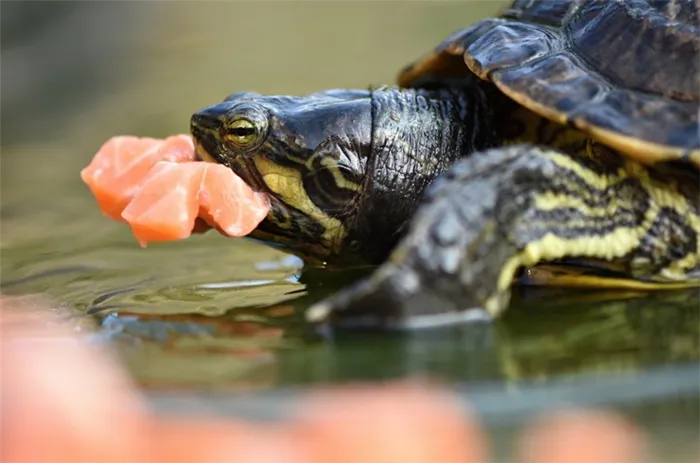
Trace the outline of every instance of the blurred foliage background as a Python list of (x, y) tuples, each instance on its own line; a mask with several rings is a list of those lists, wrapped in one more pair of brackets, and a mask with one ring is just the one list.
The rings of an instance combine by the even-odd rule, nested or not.
[(370, 84), (393, 82), (398, 69), (439, 43), (448, 33), (499, 10), (506, 1), (398, 2), (283, 1), (275, 2), (235, 1), (149, 2), (2, 2), (3, 110), (12, 117), (2, 119), (11, 136), (3, 141), (12, 143), (38, 137), (72, 140), (72, 136), (99, 138), (120, 131), (167, 132), (187, 130), (188, 115), (197, 108), (222, 99), (229, 92), (245, 89), (267, 93), (301, 94), (328, 87), (365, 87)]

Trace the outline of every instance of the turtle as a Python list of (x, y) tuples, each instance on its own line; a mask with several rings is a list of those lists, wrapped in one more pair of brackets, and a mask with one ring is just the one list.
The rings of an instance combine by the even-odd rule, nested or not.
[(660, 290), (700, 286), (700, 14), (697, 0), (517, 0), (498, 14), (457, 32), (399, 72), (397, 84), (359, 89), (332, 89), (302, 96), (270, 95), (241, 91), (194, 113), (190, 124), (198, 158), (228, 166), (256, 191), (268, 192), (272, 209), (251, 237), (300, 256), (310, 267), (372, 265), (373, 271), (304, 310), (310, 326), (333, 327), (344, 322), (395, 329), (418, 329), (499, 316), (509, 305), (513, 285), (519, 282), (589, 288)]

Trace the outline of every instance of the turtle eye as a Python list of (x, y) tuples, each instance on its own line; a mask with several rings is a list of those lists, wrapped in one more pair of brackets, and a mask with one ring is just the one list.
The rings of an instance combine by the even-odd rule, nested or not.
[(229, 123), (226, 128), (225, 139), (236, 146), (244, 148), (253, 145), (257, 141), (260, 136), (260, 131), (253, 122), (245, 118), (238, 118)]
[(244, 105), (239, 105), (229, 112), (224, 121), (222, 133), (224, 141), (228, 143), (232, 148), (237, 148), (242, 151), (250, 151), (255, 149), (263, 143), (267, 135), (268, 127), (268, 112), (256, 105), (246, 104)]

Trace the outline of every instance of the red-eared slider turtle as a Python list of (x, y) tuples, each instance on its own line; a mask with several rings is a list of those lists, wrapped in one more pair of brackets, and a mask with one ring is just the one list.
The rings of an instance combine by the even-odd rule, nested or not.
[(367, 90), (332, 90), (300, 97), (238, 93), (193, 115), (191, 125), (200, 157), (228, 165), (254, 188), (271, 194), (272, 211), (252, 236), (283, 247), (311, 262), (333, 264), (357, 260), (380, 264), (373, 274), (308, 309), (307, 319), (322, 323), (347, 314), (394, 326), (416, 326), (455, 322), (477, 306), (496, 316), (508, 305), (511, 282), (525, 269), (537, 270), (547, 263), (544, 283), (613, 288), (666, 289), (700, 284), (700, 133), (697, 122), (700, 103), (700, 20), (697, 0), (551, 1), (524, 0), (516, 2), (499, 17), (483, 20), (451, 36), (431, 53), (401, 71), (398, 86)]

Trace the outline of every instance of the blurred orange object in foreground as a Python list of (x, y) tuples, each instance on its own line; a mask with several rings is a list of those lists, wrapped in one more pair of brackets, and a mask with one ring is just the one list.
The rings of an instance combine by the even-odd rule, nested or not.
[[(0, 325), (2, 338), (2, 428), (0, 457), (3, 462), (264, 462), (488, 462), (487, 440), (476, 421), (461, 414), (449, 396), (437, 391), (405, 384), (346, 387), (313, 393), (301, 409), (304, 413), (295, 420), (277, 425), (266, 425), (214, 418), (184, 419), (159, 417), (150, 413), (132, 384), (109, 353), (93, 345), (84, 344), (60, 324), (48, 323), (51, 313), (8, 313), (5, 298)], [(641, 433), (615, 415), (587, 412), (547, 417), (524, 434), (519, 459), (528, 462), (639, 462), (644, 458)]]

